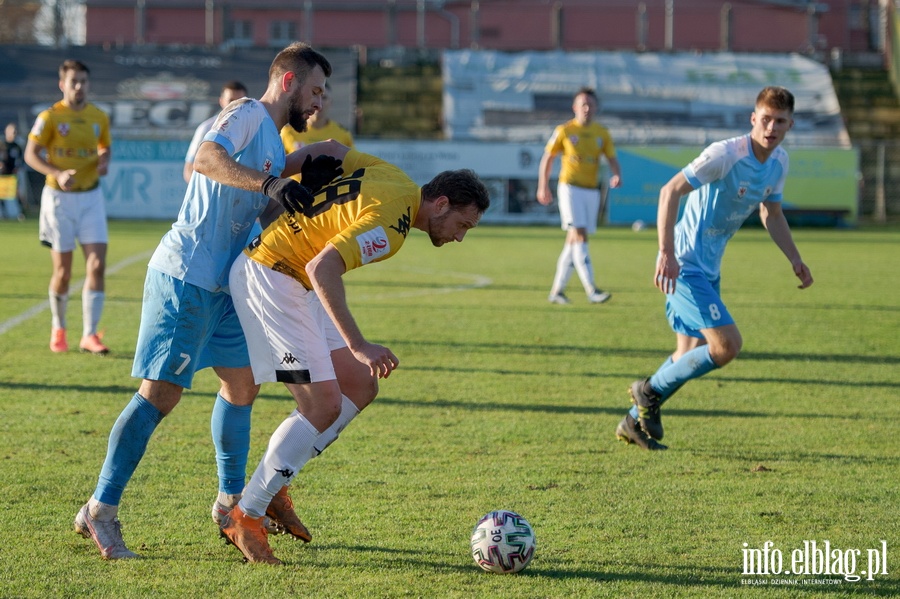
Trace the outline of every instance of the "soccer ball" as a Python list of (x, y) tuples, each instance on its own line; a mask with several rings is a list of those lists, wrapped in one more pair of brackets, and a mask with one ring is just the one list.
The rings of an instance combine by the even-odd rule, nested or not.
[(526, 519), (514, 512), (505, 510), (492, 511), (479, 520), (471, 536), (471, 549), (473, 558), (482, 569), (496, 573), (515, 573), (524, 569), (531, 561), (535, 553), (536, 539), (532, 528)]
[(643, 231), (646, 227), (646, 223), (642, 220), (638, 220), (634, 221), (632, 225), (632, 230), (636, 232)]

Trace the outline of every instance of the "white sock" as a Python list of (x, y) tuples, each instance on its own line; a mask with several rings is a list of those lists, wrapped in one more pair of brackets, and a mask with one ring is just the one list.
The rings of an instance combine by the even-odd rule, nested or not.
[(83, 336), (87, 336), (96, 334), (99, 321), (102, 313), (105, 297), (105, 292), (90, 290), (86, 286), (82, 292), (83, 324)]
[(244, 490), (243, 496), (239, 503), (242, 511), (249, 516), (256, 518), (263, 516), (274, 495), (284, 486), (290, 483), (296, 474), (315, 454), (314, 446), (320, 434), (296, 409), (290, 416), (281, 423), (272, 436), (264, 456)]
[(594, 274), (588, 249), (588, 243), (574, 243), (572, 247), (574, 267), (579, 276), (584, 289), (587, 294), (593, 293), (595, 289)]
[(118, 506), (115, 506), (103, 503), (97, 500), (92, 496), (88, 502), (88, 512), (92, 519), (100, 521), (111, 521), (117, 516)]
[(558, 258), (556, 270), (551, 290), (551, 295), (556, 295), (564, 292), (574, 267), (572, 249), (573, 245), (566, 242)]
[(234, 507), (238, 503), (241, 498), (241, 494), (230, 494), (220, 491), (219, 490), (217, 497), (217, 502), (222, 505), (229, 508)]
[(342, 394), (341, 412), (335, 422), (319, 436), (314, 446), (315, 451), (317, 456), (323, 452), (330, 444), (334, 442), (342, 431), (360, 412), (356, 405), (346, 396)]
[(49, 292), (49, 301), (53, 328), (66, 328), (66, 313), (68, 297), (69, 297), (68, 293), (61, 294), (57, 294), (51, 289)]

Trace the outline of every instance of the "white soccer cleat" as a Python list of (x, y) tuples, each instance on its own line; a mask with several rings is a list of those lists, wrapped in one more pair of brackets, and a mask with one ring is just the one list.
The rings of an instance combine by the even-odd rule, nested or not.
[(562, 293), (551, 294), (548, 298), (548, 301), (553, 304), (564, 305), (571, 304), (571, 301)]
[(121, 532), (121, 524), (117, 517), (107, 521), (94, 520), (90, 515), (88, 505), (86, 503), (76, 515), (74, 522), (75, 531), (83, 537), (92, 539), (99, 549), (102, 557), (109, 560), (120, 559), (139, 558), (140, 556), (126, 548)]
[(599, 289), (595, 289), (592, 293), (588, 294), (588, 299), (590, 303), (595, 304), (601, 304), (606, 302), (611, 298), (611, 294), (607, 292), (603, 291)]

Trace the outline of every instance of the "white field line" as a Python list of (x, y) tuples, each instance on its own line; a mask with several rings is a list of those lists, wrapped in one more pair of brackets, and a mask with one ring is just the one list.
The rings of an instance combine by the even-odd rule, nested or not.
[[(485, 287), (493, 283), (491, 278), (478, 274), (437, 271), (422, 269), (406, 269), (428, 275), (438, 275), (444, 278), (456, 278), (470, 281), (463, 283), (434, 288), (425, 288), (403, 292), (368, 293), (354, 294), (354, 299), (382, 299), (405, 298), (450, 293)], [(4, 334), (20, 324), (49, 309), (49, 299), (32, 307), (20, 314), (0, 323), (0, 335)], [(142, 259), (150, 258), (154, 250), (149, 250), (124, 259), (106, 270), (107, 275), (112, 275)], [(83, 279), (70, 284), (70, 289), (79, 289), (83, 284)]]
[[(4, 334), (26, 321), (49, 309), (49, 300), (46, 300), (1, 323), (0, 324), (0, 335)], [(128, 257), (106, 269), (106, 276), (113, 275), (125, 268), (141, 260), (148, 259), (152, 254), (154, 250), (150, 250)], [(81, 279), (70, 283), (70, 289), (81, 289), (85, 280)]]

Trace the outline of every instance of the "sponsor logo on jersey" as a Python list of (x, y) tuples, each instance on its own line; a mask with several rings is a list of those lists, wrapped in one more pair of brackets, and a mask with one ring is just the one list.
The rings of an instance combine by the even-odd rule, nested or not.
[(361, 260), (362, 264), (367, 264), (383, 256), (386, 256), (390, 251), (390, 244), (386, 233), (383, 227), (379, 226), (364, 232), (356, 236), (361, 252)]

